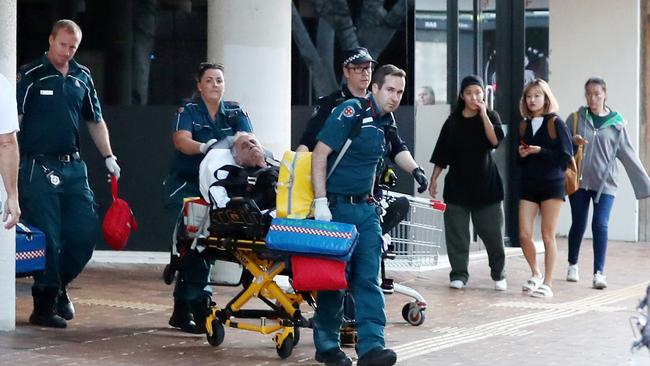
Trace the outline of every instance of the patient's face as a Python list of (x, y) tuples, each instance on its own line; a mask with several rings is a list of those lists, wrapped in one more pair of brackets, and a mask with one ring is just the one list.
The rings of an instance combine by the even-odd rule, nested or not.
[(234, 145), (237, 152), (236, 163), (245, 167), (264, 166), (264, 153), (262, 147), (259, 142), (254, 136), (247, 135), (239, 137)]

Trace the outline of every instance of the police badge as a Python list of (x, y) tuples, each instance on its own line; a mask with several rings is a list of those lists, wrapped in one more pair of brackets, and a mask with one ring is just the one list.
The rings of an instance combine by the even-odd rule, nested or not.
[(53, 173), (55, 172), (51, 171), (46, 174), (46, 179), (47, 177), (49, 181), (52, 186), (56, 188), (57, 187), (61, 184), (61, 180), (59, 176)]

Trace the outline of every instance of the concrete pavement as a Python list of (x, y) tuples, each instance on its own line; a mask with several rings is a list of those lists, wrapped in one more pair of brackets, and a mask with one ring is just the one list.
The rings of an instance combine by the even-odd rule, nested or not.
[[(606, 271), (609, 287), (604, 290), (591, 289), (592, 254), (590, 241), (585, 241), (580, 263), (581, 281), (577, 283), (566, 282), (566, 240), (560, 238), (554, 285), (555, 298), (535, 299), (521, 293), (521, 286), (530, 274), (526, 262), (518, 250), (511, 250), (506, 263), (509, 287), (507, 292), (494, 291), (486, 260), (473, 260), (470, 265), (471, 278), (465, 290), (448, 289), (448, 269), (419, 272), (402, 271), (390, 273), (395, 281), (417, 289), (427, 299), (426, 321), (419, 327), (411, 326), (402, 319), (401, 308), (409, 299), (397, 293), (386, 297), (388, 324), (386, 328), (387, 345), (398, 352), (398, 365), (650, 365), (650, 355), (647, 351), (633, 358), (629, 351), (633, 337), (628, 320), (650, 280), (650, 243), (610, 243)], [(301, 340), (289, 358), (282, 360), (277, 356), (272, 336), (227, 328), (224, 343), (218, 347), (210, 346), (203, 335), (190, 335), (172, 329), (166, 325), (171, 309), (171, 286), (166, 286), (160, 278), (163, 265), (105, 264), (94, 263), (70, 287), (69, 292), (77, 310), (77, 316), (63, 331), (30, 326), (27, 321), (31, 310), (30, 279), (17, 279), (17, 331), (0, 333), (0, 365), (315, 365), (311, 329), (302, 329)], [(237, 292), (238, 288), (216, 287), (215, 301), (222, 305)], [(354, 348), (343, 348), (354, 359)], [(303, 312), (311, 311), (304, 305)]]

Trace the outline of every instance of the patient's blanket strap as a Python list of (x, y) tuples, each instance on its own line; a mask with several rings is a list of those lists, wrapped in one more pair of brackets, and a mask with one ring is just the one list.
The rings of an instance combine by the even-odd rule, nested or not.
[(226, 192), (229, 197), (243, 197), (247, 199), (253, 199), (257, 204), (261, 210), (270, 209), (275, 207), (275, 187), (277, 182), (278, 172), (278, 168), (273, 166), (262, 168), (257, 167), (247, 168), (234, 165), (226, 165), (214, 171), (214, 176), (216, 180), (210, 187), (220, 186), (225, 188)]

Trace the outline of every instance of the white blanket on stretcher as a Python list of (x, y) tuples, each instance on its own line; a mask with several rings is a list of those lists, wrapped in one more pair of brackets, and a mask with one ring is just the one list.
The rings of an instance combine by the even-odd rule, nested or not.
[[(224, 187), (218, 186), (211, 187), (218, 179), (223, 180), (228, 176), (228, 172), (220, 169), (226, 165), (231, 165), (238, 166), (235, 162), (229, 149), (212, 149), (206, 155), (200, 164), (199, 173), (199, 187), (202, 197), (208, 202), (212, 202), (216, 204), (216, 208), (224, 208), (230, 199)], [(215, 172), (219, 175), (215, 178)]]

